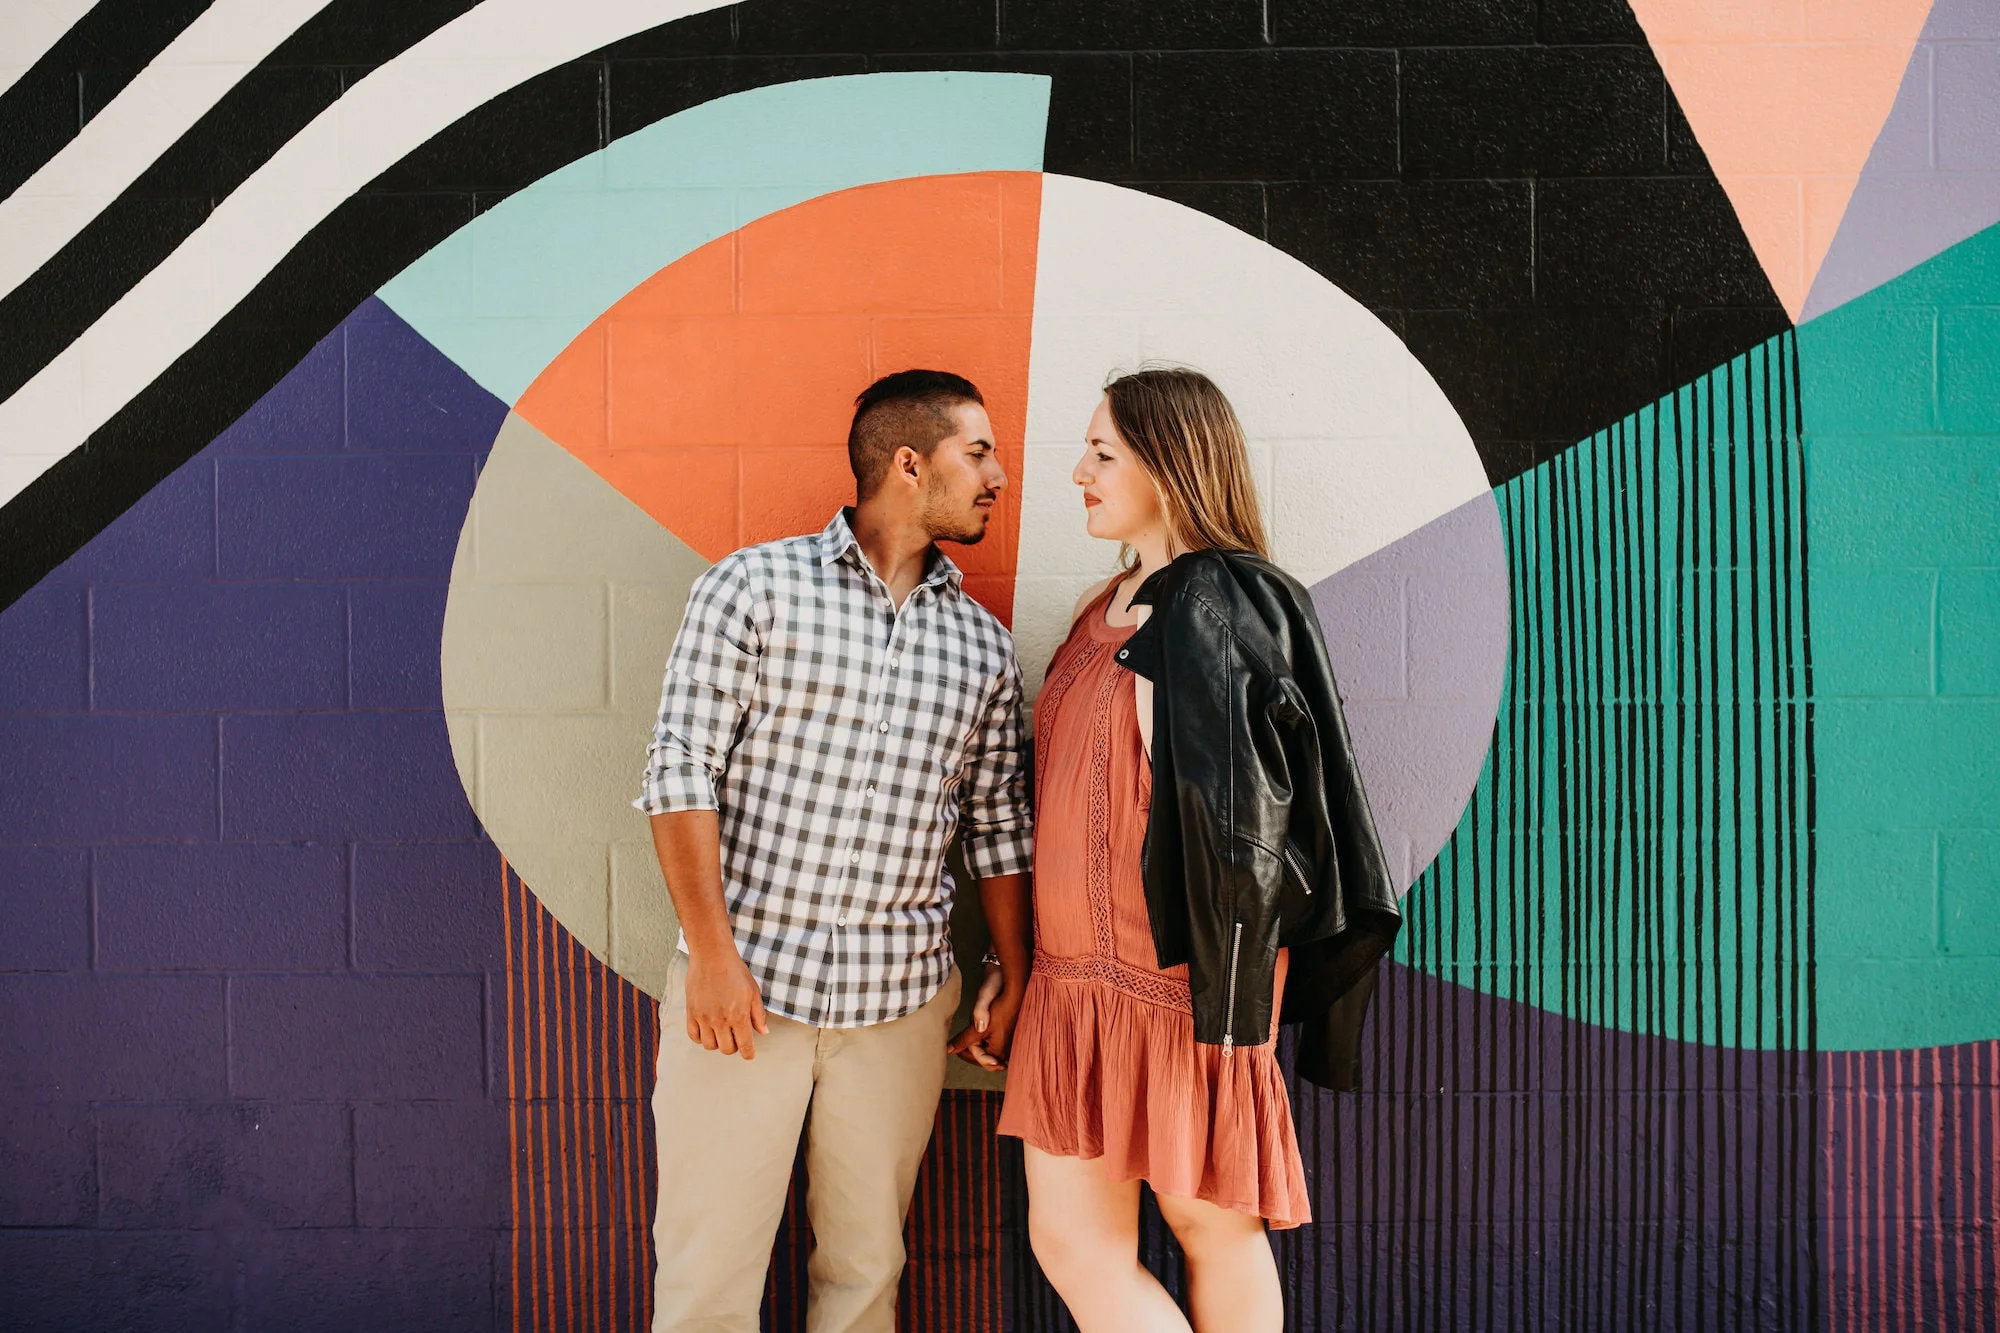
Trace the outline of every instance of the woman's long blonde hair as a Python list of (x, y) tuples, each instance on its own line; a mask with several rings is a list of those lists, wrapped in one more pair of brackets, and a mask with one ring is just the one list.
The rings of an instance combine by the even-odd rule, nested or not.
[(1242, 425), (1225, 395), (1205, 373), (1186, 367), (1146, 366), (1136, 371), (1113, 375), (1103, 387), (1115, 429), (1155, 484), (1165, 510), (1173, 553), (1206, 549), (1245, 551), (1269, 559), (1269, 548)]

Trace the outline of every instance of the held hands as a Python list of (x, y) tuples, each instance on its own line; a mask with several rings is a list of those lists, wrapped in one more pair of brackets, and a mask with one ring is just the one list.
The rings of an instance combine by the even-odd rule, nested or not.
[(746, 1060), (754, 1059), (754, 1036), (768, 1034), (769, 1028), (758, 985), (740, 955), (732, 948), (721, 954), (690, 957), (685, 990), (688, 1038), (710, 1050), (727, 1055), (740, 1054)]
[(988, 963), (974, 1006), (972, 1024), (954, 1037), (946, 1050), (988, 1071), (1004, 1070), (1014, 1025), (1022, 1002), (1024, 986), (1009, 984), (1001, 968)]

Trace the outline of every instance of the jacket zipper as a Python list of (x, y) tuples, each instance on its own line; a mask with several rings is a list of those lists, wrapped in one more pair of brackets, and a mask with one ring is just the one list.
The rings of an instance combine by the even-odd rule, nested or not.
[(1240, 920), (1234, 923), (1230, 961), (1227, 980), (1227, 1017), (1222, 1049), (1223, 1058), (1230, 1058), (1233, 1053), (1233, 1030), (1236, 999), (1238, 967), (1243, 924)]
[(1298, 881), (1306, 896), (1311, 896), (1313, 892), (1310, 881), (1289, 844), (1282, 855), (1282, 859)]

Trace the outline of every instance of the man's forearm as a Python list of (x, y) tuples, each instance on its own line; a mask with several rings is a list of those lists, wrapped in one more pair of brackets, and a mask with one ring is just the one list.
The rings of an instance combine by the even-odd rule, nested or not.
[(656, 853), (682, 931), (686, 937), (691, 957), (739, 956), (721, 884), (718, 812), (711, 809), (694, 809), (651, 815), (650, 822)]
[(1024, 873), (987, 877), (980, 880), (980, 898), (994, 949), (1000, 957), (1003, 974), (1010, 984), (1024, 984), (1029, 973), (1032, 936), (1028, 876)]

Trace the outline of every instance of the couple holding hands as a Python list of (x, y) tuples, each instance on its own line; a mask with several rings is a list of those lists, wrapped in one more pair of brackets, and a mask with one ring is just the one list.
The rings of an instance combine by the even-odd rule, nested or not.
[[(1274, 1039), (1279, 1021), (1303, 1023), (1297, 1069), (1318, 1084), (1347, 1088), (1376, 965), (1399, 925), (1394, 889), (1358, 776), (1321, 631), (1306, 590), (1270, 562), (1243, 430), (1223, 393), (1199, 371), (1150, 367), (1109, 381), (1074, 468), (1090, 536), (1122, 543), (1122, 568), (1079, 600), (1024, 734), (1022, 676), (1007, 629), (968, 595), (939, 542), (978, 543), (1007, 481), (978, 388), (958, 375), (917, 369), (884, 377), (859, 395), (848, 444), (858, 497), (820, 532), (735, 551), (699, 578), (669, 659), (641, 797), (683, 935), (664, 996), (654, 1106), (660, 1167), (654, 1333), (755, 1330), (773, 1238), (803, 1135), (813, 1233), (808, 1314), (811, 1333), (889, 1333), (904, 1255), (903, 1224), (951, 1054), (1010, 1073), (998, 1132), (1024, 1140), (1033, 1251), (1081, 1330), (1188, 1330), (1189, 1319), (1137, 1259), (1139, 1181), (1147, 1181), (1187, 1257), (1192, 1327), (1205, 1333), (1282, 1327), (1280, 1282), (1265, 1231), (1310, 1222), (1310, 1203)], [(954, 888), (943, 862), (955, 835), (993, 936), (970, 1027), (950, 1036), (961, 987), (947, 930)]]

